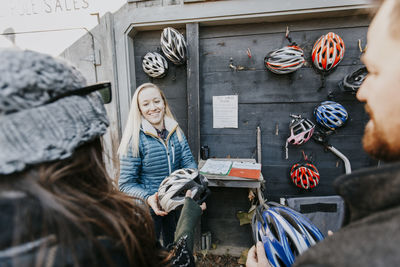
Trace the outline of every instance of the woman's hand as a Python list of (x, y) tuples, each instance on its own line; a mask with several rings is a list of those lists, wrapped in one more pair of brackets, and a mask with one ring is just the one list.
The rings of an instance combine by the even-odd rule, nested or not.
[[(187, 190), (185, 196), (186, 197), (193, 198), (191, 190)], [(200, 206), (200, 207), (202, 210), (202, 211), (206, 210), (206, 204), (204, 201)]]
[(271, 266), (266, 256), (263, 244), (259, 241), (260, 242), (257, 242), (256, 246), (252, 246), (247, 255), (246, 267), (271, 267)]
[(156, 193), (152, 195), (147, 199), (147, 203), (153, 210), (156, 215), (160, 216), (164, 216), (168, 214), (169, 213), (164, 211), (160, 208), (158, 196), (158, 192), (156, 192)]

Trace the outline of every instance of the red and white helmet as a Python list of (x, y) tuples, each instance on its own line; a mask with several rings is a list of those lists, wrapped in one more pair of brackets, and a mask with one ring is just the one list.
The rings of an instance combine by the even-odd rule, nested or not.
[(293, 165), (290, 171), (290, 177), (293, 183), (298, 187), (305, 189), (310, 189), (315, 187), (319, 184), (320, 178), (319, 172), (315, 165), (314, 165), (309, 161), (308, 160), (306, 156), (304, 155), (305, 159), (302, 161)]
[(310, 139), (313, 134), (315, 127), (314, 123), (312, 123), (309, 119), (305, 118), (302, 118), (301, 115), (292, 115), (290, 116), (294, 118), (293, 119), (290, 123), (289, 127), (291, 136), (287, 139), (287, 143), (294, 145), (300, 145), (306, 142)]
[(305, 62), (303, 50), (299, 47), (295, 45), (291, 45), (269, 52), (265, 58), (264, 61), (266, 68), (272, 72), (278, 74), (285, 74), (293, 72), (302, 67)]
[(340, 63), (344, 56), (345, 50), (345, 45), (341, 37), (333, 32), (330, 32), (325, 35), (322, 35), (315, 43), (313, 47), (312, 54), (312, 61), (316, 68), (323, 71), (328, 71), (332, 69)]

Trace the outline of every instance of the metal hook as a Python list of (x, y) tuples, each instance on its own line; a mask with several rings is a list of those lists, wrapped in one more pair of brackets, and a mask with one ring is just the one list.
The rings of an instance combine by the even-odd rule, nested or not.
[(358, 43), (359, 49), (361, 53), (364, 53), (366, 51), (367, 45), (363, 48), (362, 47), (362, 43), (360, 38), (358, 41)]
[(299, 115), (294, 114), (290, 114), (290, 118), (291, 117), (295, 119), (300, 119), (301, 117), (300, 113)]
[(233, 59), (231, 56), (230, 61), (229, 67), (232, 69), (236, 71), (237, 69), (238, 68), (234, 65), (233, 64)]
[(247, 52), (248, 57), (251, 58), (252, 57), (250, 48), (247, 48), (246, 52)]
[(289, 41), (290, 45), (296, 45), (296, 43), (292, 41), (292, 39), (289, 35), (290, 33), (289, 26), (287, 26), (285, 36), (288, 41)]
[(301, 150), (301, 151), (303, 155), (304, 160), (307, 161), (308, 158), (304, 151), (305, 150)]
[(233, 58), (230, 58), (230, 62), (229, 67), (234, 70), (236, 71), (245, 70), (245, 67), (239, 65), (235, 66), (233, 63)]

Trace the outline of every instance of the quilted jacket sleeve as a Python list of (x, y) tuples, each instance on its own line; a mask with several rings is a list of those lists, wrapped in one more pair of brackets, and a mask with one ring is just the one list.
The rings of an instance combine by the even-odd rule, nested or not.
[(132, 196), (143, 199), (147, 199), (150, 195), (150, 194), (144, 187), (140, 180), (139, 174), (142, 167), (142, 162), (141, 157), (133, 157), (132, 152), (129, 146), (127, 155), (120, 157), (120, 175), (118, 183), (120, 191)]
[(197, 169), (197, 164), (196, 164), (192, 154), (186, 138), (182, 131), (182, 141), (180, 141), (181, 146), (182, 150), (181, 168), (193, 168)]

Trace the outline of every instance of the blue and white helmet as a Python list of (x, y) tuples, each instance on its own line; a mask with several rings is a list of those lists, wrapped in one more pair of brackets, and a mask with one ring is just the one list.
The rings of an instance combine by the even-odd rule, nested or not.
[(334, 130), (344, 125), (348, 118), (348, 113), (344, 107), (340, 104), (336, 102), (332, 101), (325, 101), (315, 108), (314, 113), (317, 123), (324, 127), (328, 128), (329, 129)]
[(268, 260), (273, 267), (290, 266), (294, 263), (296, 257), (304, 252), (310, 247), (314, 245), (319, 241), (323, 240), (324, 237), (320, 230), (305, 216), (285, 206), (283, 206), (273, 203), (267, 203), (270, 204), (266, 208), (262, 206), (258, 206), (253, 217), (252, 225), (254, 242), (262, 241)]

